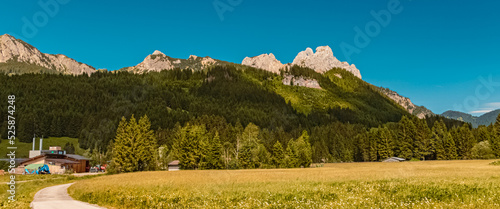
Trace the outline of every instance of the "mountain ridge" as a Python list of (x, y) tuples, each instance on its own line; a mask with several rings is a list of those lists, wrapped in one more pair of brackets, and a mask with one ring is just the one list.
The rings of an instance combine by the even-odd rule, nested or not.
[(471, 123), (472, 126), (476, 128), (479, 126), (483, 125), (487, 126), (491, 124), (495, 123), (497, 117), (500, 113), (500, 109), (497, 109), (484, 114), (480, 116), (474, 116), (470, 114), (458, 111), (449, 110), (441, 114), (443, 116), (450, 119), (453, 119), (469, 123)]
[[(21, 40), (7, 34), (0, 36), (0, 70), (9, 74), (38, 73), (58, 73), (76, 75), (87, 74), (91, 74), (98, 71), (94, 67), (77, 61), (61, 54), (46, 54), (41, 52), (36, 48)], [(361, 80), (361, 74), (354, 64), (339, 61), (334, 55), (332, 49), (328, 46), (318, 46), (315, 53), (310, 47), (298, 53), (292, 63), (282, 64), (272, 53), (259, 55), (254, 57), (245, 57), (241, 64), (243, 66), (247, 66), (265, 70), (273, 73), (278, 74), (283, 70), (287, 70), (295, 66), (308, 68), (322, 74), (337, 68), (349, 73)], [(160, 51), (155, 50), (152, 54), (148, 55), (143, 61), (135, 66), (127, 67), (118, 70), (117, 72), (124, 71), (134, 73), (158, 72), (163, 70), (184, 69), (190, 69), (195, 71), (202, 70), (215, 66), (231, 64), (230, 62), (214, 59), (210, 57), (199, 57), (191, 54), (188, 59), (171, 58)], [(379, 87), (379, 93), (383, 94), (404, 108), (408, 112), (422, 118), (434, 114), (424, 107), (414, 105), (408, 98), (402, 96), (391, 90)], [(317, 80), (300, 76), (296, 78), (289, 75), (282, 80), (282, 84), (300, 86), (310, 88), (321, 89)], [(335, 78), (340, 82), (343, 78), (341, 71), (334, 74)]]
[[(0, 63), (6, 63), (12, 65), (22, 63), (42, 67), (37, 71), (42, 71), (58, 73), (77, 75), (85, 73), (90, 74), (96, 71), (94, 67), (80, 62), (61, 54), (49, 54), (40, 52), (38, 49), (27, 43), (8, 34), (0, 35)], [(7, 65), (2, 66), (3, 70), (12, 73), (17, 73), (15, 68), (10, 67)]]

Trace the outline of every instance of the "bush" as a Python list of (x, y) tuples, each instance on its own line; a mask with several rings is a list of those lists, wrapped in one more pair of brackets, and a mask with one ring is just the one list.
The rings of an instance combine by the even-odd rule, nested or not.
[(500, 161), (496, 161), (491, 163), (489, 164), (491, 165), (500, 166)]
[(471, 151), (472, 159), (491, 159), (495, 158), (495, 157), (488, 141), (482, 141), (474, 146)]

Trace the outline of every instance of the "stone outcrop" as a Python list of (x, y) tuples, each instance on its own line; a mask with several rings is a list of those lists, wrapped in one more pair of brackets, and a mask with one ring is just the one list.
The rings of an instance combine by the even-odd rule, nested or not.
[(275, 73), (279, 73), (280, 71), (284, 66), (282, 63), (275, 58), (274, 54), (270, 53), (272, 54), (264, 54), (254, 57), (247, 57), (242, 61), (242, 65), (244, 65), (262, 69)]
[(34, 47), (21, 40), (15, 38), (7, 34), (0, 36), (0, 63), (13, 62), (19, 62), (31, 64), (56, 71), (64, 74), (68, 74), (79, 75), (85, 73), (90, 74), (97, 71), (93, 67), (76, 61), (64, 55), (55, 55), (43, 53)]
[(316, 79), (305, 78), (301, 76), (297, 77), (295, 77), (291, 75), (288, 75), (284, 77), (282, 82), (283, 82), (284, 85), (299, 86), (306, 87), (310, 88), (321, 89), (321, 87)]
[(307, 48), (306, 50), (299, 53), (295, 58), (291, 64), (310, 68), (318, 72), (323, 73), (334, 68), (342, 68), (351, 73), (357, 77), (361, 79), (361, 75), (359, 71), (354, 64), (350, 64), (346, 62), (342, 62), (337, 59), (333, 54), (332, 49), (328, 46), (321, 46), (317, 48), (315, 53), (311, 48)]

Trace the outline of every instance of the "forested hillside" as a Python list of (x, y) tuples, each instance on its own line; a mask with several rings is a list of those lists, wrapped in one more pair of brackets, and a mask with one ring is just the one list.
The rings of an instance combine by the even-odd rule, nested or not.
[[(299, 161), (277, 162), (275, 150), (288, 158), (292, 155), (305, 155), (300, 147), (309, 147), (312, 162), (338, 162), (379, 160), (392, 155), (410, 158), (442, 159), (433, 150), (418, 151), (420, 143), (416, 135), (401, 136), (399, 131), (405, 126), (423, 128), (432, 128), (440, 118), (430, 118), (426, 121), (416, 119), (391, 100), (378, 92), (376, 88), (342, 69), (333, 69), (323, 75), (307, 68), (292, 67), (280, 75), (257, 69), (238, 65), (226, 65), (200, 71), (182, 70), (178, 69), (140, 74), (124, 72), (96, 72), (89, 76), (85, 74), (81, 76), (46, 74), (0, 75), (1, 99), (11, 94), (16, 95), (17, 135), (21, 141), (30, 142), (33, 134), (46, 137), (59, 137), (64, 136), (78, 138), (81, 148), (106, 153), (115, 137), (118, 124), (122, 117), (129, 119), (134, 115), (138, 118), (147, 115), (157, 142), (155, 146), (162, 147), (166, 156), (171, 156), (172, 151), (178, 152), (180, 140), (186, 139), (178, 136), (183, 134), (210, 144), (221, 162), (215, 166), (197, 165), (191, 168), (224, 168), (284, 167), (291, 162), (292, 167), (302, 165)], [(284, 76), (313, 79), (320, 83), (321, 89), (282, 84)], [(247, 156), (245, 164), (236, 160), (242, 146), (248, 146), (249, 153), (242, 153)], [(462, 122), (446, 120), (446, 132), (454, 127), (462, 127)], [(0, 112), (2, 130), (6, 130), (5, 113)], [(383, 150), (379, 144), (382, 137), (390, 142)], [(6, 103), (0, 103), (0, 108), (6, 109)], [(195, 138), (200, 133), (205, 133), (203, 138)], [(424, 135), (425, 140), (432, 135)], [(457, 153), (457, 157), (466, 156)], [(415, 125), (408, 125), (408, 120)], [(246, 134), (253, 137), (242, 137)], [(475, 138), (474, 143), (480, 142)]]

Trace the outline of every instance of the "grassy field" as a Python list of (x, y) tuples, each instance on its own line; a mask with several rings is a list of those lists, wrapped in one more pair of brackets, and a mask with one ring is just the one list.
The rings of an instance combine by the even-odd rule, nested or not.
[[(60, 146), (64, 149), (65, 144), (69, 142), (73, 144), (74, 145), (76, 154), (83, 154), (84, 150), (79, 147), (78, 139), (74, 138), (64, 137), (55, 138), (57, 137), (52, 137), (50, 138), (44, 138), (43, 141), (43, 148), (44, 150), (48, 150), (50, 145), (51, 146)], [(19, 142), (17, 139), (16, 142), (15, 146), (17, 147), (16, 154), (16, 158), (28, 158), (29, 156), (29, 152), (32, 148), (32, 143), (27, 143)], [(0, 158), (7, 158), (6, 154), (9, 150), (6, 148), (10, 146), (8, 143), (8, 140), (3, 140), (0, 144)], [(38, 150), (39, 148), (39, 140), (37, 137), (35, 149)]]
[(103, 176), (78, 182), (69, 188), (70, 195), (76, 199), (113, 208), (500, 208), (500, 166), (489, 165), (493, 160), (484, 161), (452, 161), (385, 163), (362, 163), (328, 164), (320, 168), (296, 169), (207, 171), (147, 172)]

